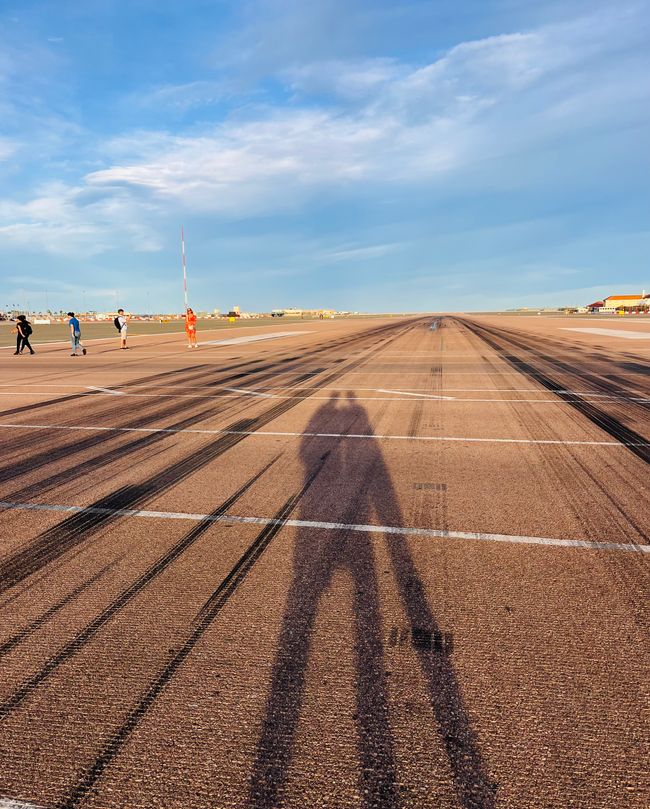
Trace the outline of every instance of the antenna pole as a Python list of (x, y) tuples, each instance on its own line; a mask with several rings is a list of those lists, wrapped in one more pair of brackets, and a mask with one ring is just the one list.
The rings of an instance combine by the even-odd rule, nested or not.
[(185, 313), (188, 309), (188, 295), (187, 282), (186, 261), (185, 248), (184, 233), (184, 229), (182, 225), (181, 230), (181, 237), (182, 259), (183, 276), (184, 288), (184, 293)]

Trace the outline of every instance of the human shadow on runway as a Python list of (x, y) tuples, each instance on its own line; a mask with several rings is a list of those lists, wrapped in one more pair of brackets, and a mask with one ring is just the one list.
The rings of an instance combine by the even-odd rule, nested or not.
[[(448, 653), (431, 640), (442, 636), (419, 576), (406, 538), (397, 534), (374, 535), (360, 532), (306, 528), (298, 531), (294, 547), (293, 572), (265, 713), (250, 784), (249, 805), (255, 809), (274, 809), (281, 806), (304, 696), (306, 675), (319, 603), (337, 571), (347, 572), (353, 580), (356, 683), (356, 719), (359, 743), (359, 789), (363, 807), (397, 807), (401, 804), (394, 747), (390, 724), (378, 586), (373, 545), (378, 542), (386, 542), (399, 592), (409, 623), (412, 643), (417, 654), (430, 701), (451, 770), (459, 804), (466, 809), (487, 809), (494, 805), (494, 788), (488, 777), (463, 701), (458, 680)], [(379, 525), (402, 526), (401, 511), (377, 439), (331, 439), (313, 434), (333, 432), (373, 435), (365, 409), (350, 394), (342, 403), (335, 395), (314, 414), (301, 444), (301, 454), (306, 478), (324, 452), (330, 450), (319, 489), (340, 492), (341, 512), (327, 517), (347, 525), (376, 519)], [(319, 506), (316, 490), (301, 505), (301, 518), (313, 520)], [(426, 763), (435, 768), (435, 760)]]

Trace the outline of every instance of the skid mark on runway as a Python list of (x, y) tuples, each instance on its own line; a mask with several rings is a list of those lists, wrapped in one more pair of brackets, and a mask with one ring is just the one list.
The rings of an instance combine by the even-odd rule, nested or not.
[(277, 456), (243, 485), (211, 514), (204, 516), (199, 522), (203, 524), (190, 531), (161, 558), (142, 574), (107, 607), (59, 651), (35, 674), (22, 683), (4, 703), (0, 704), (0, 720), (16, 708), (64, 662), (78, 652), (80, 648), (95, 636), (101, 628), (128, 604), (146, 587), (159, 577), (174, 562), (189, 549), (204, 532), (207, 526), (219, 521), (219, 517), (256, 483), (277, 460)]
[[(81, 451), (92, 449), (96, 452), (91, 458), (50, 476), (45, 480), (4, 496), (19, 499), (42, 496), (43, 492), (60, 484), (85, 477), (88, 473), (115, 460), (123, 461), (128, 455), (142, 450), (166, 435), (162, 430), (151, 430), (151, 437), (139, 439), (119, 448), (112, 448), (100, 454), (98, 445), (114, 440), (111, 431), (102, 431), (105, 437), (93, 437), (86, 440), (47, 450), (0, 469), (0, 479), (14, 479), (23, 474), (31, 474), (40, 466), (48, 466), (54, 461), (64, 459), (69, 461)], [(212, 416), (228, 415), (228, 408), (234, 409), (235, 397), (231, 397), (224, 407), (220, 407), (218, 398), (210, 404), (212, 409), (198, 412), (192, 411), (186, 415), (188, 409), (183, 400), (173, 401), (167, 406), (153, 413), (146, 411), (144, 405), (125, 405), (117, 412), (127, 416), (136, 415), (122, 430), (128, 432), (135, 428), (143, 428), (155, 420), (183, 414), (184, 418), (166, 429), (178, 429), (193, 426)], [(376, 350), (377, 346), (391, 341), (404, 332), (404, 327), (390, 326), (371, 330), (363, 335), (329, 342), (306, 353), (307, 361), (312, 362), (316, 356), (336, 350), (354, 338), (364, 346), (361, 353)], [(292, 356), (272, 362), (237, 363), (221, 369), (221, 377), (213, 384), (221, 384), (254, 377), (256, 382), (276, 376), (279, 365), (297, 359)], [(195, 380), (197, 375), (204, 382), (208, 366), (200, 366), (199, 372), (172, 371), (137, 380), (137, 382), (167, 380), (171, 378), (181, 384)], [(354, 360), (344, 368), (340, 366), (329, 371), (327, 382), (334, 382), (349, 368), (356, 367), (367, 360), (365, 356)], [(294, 383), (299, 383), (329, 370), (325, 366), (297, 373)], [(295, 406), (296, 402), (285, 400), (268, 412), (270, 420), (278, 414)], [(247, 427), (262, 426), (265, 422), (259, 418), (238, 421)], [(308, 389), (314, 394), (319, 388), (314, 379)], [(93, 413), (93, 419), (114, 412)], [(5, 413), (19, 412), (30, 407), (23, 407)], [(30, 451), (33, 447), (29, 444), (23, 448)], [(241, 416), (241, 407), (237, 407), (237, 415)], [(40, 404), (49, 407), (52, 403), (48, 402)], [(95, 393), (93, 397), (102, 397)]]
[(119, 559), (104, 566), (93, 576), (80, 584), (41, 615), (0, 645), (0, 656), (6, 654), (29, 637), (65, 606), (73, 601), (83, 592), (102, 577), (106, 572), (117, 564)]
[[(184, 643), (150, 684), (142, 699), (132, 708), (123, 724), (109, 737), (89, 770), (81, 777), (65, 799), (58, 804), (58, 809), (76, 809), (116, 756), (133, 731), (171, 680), (252, 568), (285, 523), (287, 518), (313, 483), (327, 459), (327, 452), (314, 469), (301, 489), (289, 497), (273, 519), (263, 529), (205, 603), (197, 616), (191, 632)], [(193, 539), (209, 525), (209, 520), (189, 535)]]
[[(159, 495), (202, 469), (241, 442), (249, 433), (261, 428), (296, 406), (290, 401), (284, 401), (273, 405), (264, 412), (252, 418), (240, 419), (232, 425), (232, 430), (223, 432), (188, 458), (152, 475), (137, 485), (125, 485), (97, 501), (85, 513), (78, 513), (41, 534), (25, 548), (4, 560), (0, 566), (0, 592), (18, 584), (45, 566), (86, 543), (102, 527), (106, 527), (122, 508), (141, 504), (151, 497)], [(336, 381), (348, 368), (339, 365), (327, 374), (326, 381)], [(392, 341), (406, 330), (401, 327), (384, 336), (383, 342)], [(355, 367), (364, 362), (364, 357), (351, 362), (348, 367)], [(314, 392), (319, 387), (314, 383)]]
[[(521, 338), (481, 326), (471, 322), (465, 322), (466, 327), (494, 349), (500, 357), (546, 388), (579, 412), (604, 432), (617, 439), (642, 461), (650, 464), (650, 445), (644, 436), (627, 426), (618, 418), (597, 405), (606, 403), (586, 401), (582, 399), (569, 398), (563, 392), (567, 385), (559, 382), (541, 367), (543, 363), (550, 365), (554, 374), (573, 373), (579, 376), (579, 371), (574, 367), (568, 367), (564, 361), (543, 356), (539, 350), (528, 344)], [(526, 352), (526, 360), (512, 353), (516, 349)], [(593, 380), (599, 384), (603, 385), (602, 380)], [(628, 407), (635, 406), (631, 402)]]
[[(338, 531), (342, 530), (365, 533), (391, 534), (436, 539), (453, 539), (589, 549), (597, 549), (644, 553), (650, 553), (650, 545), (641, 545), (634, 543), (614, 543), (603, 541), (568, 539), (520, 535), (512, 535), (478, 532), (469, 532), (423, 528), (365, 524), (351, 524), (334, 522), (303, 520), (287, 520), (282, 523), (289, 527), (308, 528)], [(92, 514), (139, 518), (200, 521), (207, 520), (226, 523), (263, 525), (274, 524), (274, 518), (256, 516), (222, 515), (212, 517), (208, 514), (94, 507), (52, 504), (22, 503), (0, 501), (0, 508), (28, 511), (50, 511), (77, 514)], [(446, 491), (440, 488), (435, 491)]]

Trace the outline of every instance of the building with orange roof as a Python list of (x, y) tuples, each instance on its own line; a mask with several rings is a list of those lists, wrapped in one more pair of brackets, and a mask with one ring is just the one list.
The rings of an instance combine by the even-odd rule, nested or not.
[(630, 294), (612, 295), (605, 298), (600, 311), (615, 311), (621, 309), (635, 309), (641, 306), (647, 306), (649, 296), (646, 297), (645, 290), (639, 294)]

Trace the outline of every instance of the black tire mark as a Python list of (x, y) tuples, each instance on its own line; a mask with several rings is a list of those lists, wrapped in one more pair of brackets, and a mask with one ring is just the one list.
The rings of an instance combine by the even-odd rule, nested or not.
[[(57, 809), (74, 809), (80, 805), (115, 758), (134, 730), (169, 683), (247, 575), (289, 518), (292, 511), (309, 488), (326, 462), (329, 452), (322, 455), (319, 463), (301, 489), (289, 497), (273, 518), (273, 522), (265, 526), (206, 602), (196, 617), (192, 631), (184, 643), (155, 678), (138, 704), (132, 708), (122, 725), (105, 743), (95, 762), (64, 799), (57, 804)], [(202, 524), (193, 530), (201, 534), (208, 526)]]
[[(8, 479), (12, 480), (24, 474), (32, 474), (37, 469), (62, 459), (101, 445), (119, 440), (119, 436), (109, 433), (105, 433), (82, 440), (71, 441), (55, 449), (50, 448), (36, 456), (32, 456), (21, 464), (9, 464), (0, 469), (0, 482)], [(142, 449), (142, 439), (123, 446), (109, 455), (77, 465), (73, 469), (60, 472), (43, 481), (4, 496), (6, 500), (32, 496), (36, 496), (51, 487), (84, 475), (96, 468), (98, 464), (103, 465), (117, 458), (123, 459), (126, 454)], [(155, 421), (187, 411), (187, 405), (184, 401), (142, 416), (142, 404), (135, 404), (130, 407), (139, 417), (120, 426), (133, 427), (146, 426)], [(210, 384), (221, 385), (265, 372), (261, 379), (248, 381), (258, 384), (275, 376), (276, 363), (267, 364), (259, 367), (225, 377), (221, 376)], [(204, 417), (213, 417), (221, 412), (212, 402), (210, 411), (203, 411), (183, 422), (187, 426), (197, 423)], [(289, 387), (294, 387), (326, 369), (318, 368), (299, 375)], [(306, 359), (316, 354), (331, 350), (332, 346), (343, 341), (336, 341), (316, 348), (302, 358)], [(40, 445), (42, 441), (41, 436), (28, 439), (30, 447), (35, 441)], [(373, 338), (374, 331), (361, 334), (364, 340)], [(252, 363), (240, 363), (230, 367), (235, 368), (249, 367)], [(113, 405), (105, 414), (112, 416), (114, 412)], [(342, 339), (346, 342), (353, 339), (354, 336)], [(59, 399), (48, 404), (56, 405)], [(194, 375), (189, 379), (195, 379), (200, 375)], [(138, 380), (131, 385), (142, 384)], [(101, 413), (94, 417), (101, 419)], [(170, 425), (176, 429), (178, 425)]]
[(44, 664), (38, 672), (27, 679), (15, 690), (13, 694), (0, 705), (0, 721), (14, 710), (63, 663), (79, 651), (107, 623), (160, 575), (195, 543), (209, 525), (214, 525), (216, 517), (223, 515), (251, 486), (255, 484), (278, 459), (278, 455), (245, 483), (196, 527), (192, 529), (163, 556), (143, 573), (99, 614)]
[[(650, 443), (649, 439), (628, 427), (593, 403), (566, 393), (566, 385), (558, 382), (530, 362), (512, 355), (507, 347), (483, 327), (472, 323), (463, 323), (489, 345), (510, 365), (540, 384), (583, 415), (602, 430), (623, 444), (632, 453), (646, 463), (650, 463)], [(510, 338), (497, 333), (499, 338), (507, 344)], [(553, 361), (546, 357), (549, 363)]]
[(73, 601), (84, 591), (90, 586), (100, 579), (109, 569), (113, 567), (120, 561), (121, 557), (116, 560), (106, 565), (96, 574), (79, 585), (64, 597), (48, 609), (40, 616), (0, 645), (0, 657), (6, 654), (29, 637), (65, 606)]
[[(86, 541), (89, 535), (100, 527), (119, 519), (118, 511), (139, 506), (151, 497), (162, 493), (213, 461), (248, 437), (247, 433), (254, 432), (295, 407), (300, 400), (287, 399), (279, 402), (255, 418), (243, 419), (228, 426), (229, 433), (222, 434), (187, 458), (151, 476), (140, 484), (124, 486), (89, 506), (95, 511), (84, 511), (66, 519), (37, 537), (29, 546), (0, 563), (0, 593), (14, 586), (43, 567)], [(333, 381), (367, 360), (360, 358), (337, 368), (306, 390), (304, 399), (316, 393), (322, 385)], [(391, 339), (396, 339), (405, 331), (401, 329)]]

